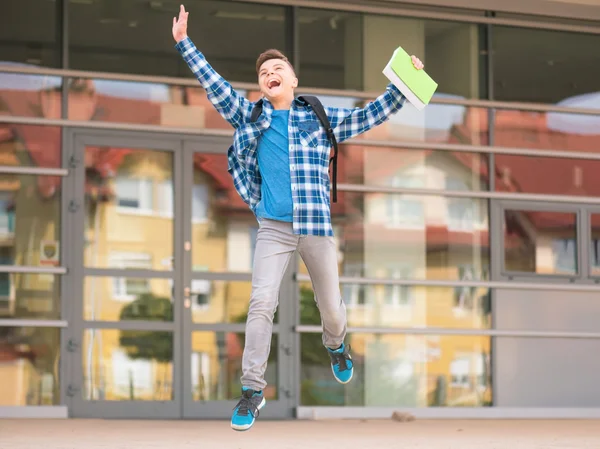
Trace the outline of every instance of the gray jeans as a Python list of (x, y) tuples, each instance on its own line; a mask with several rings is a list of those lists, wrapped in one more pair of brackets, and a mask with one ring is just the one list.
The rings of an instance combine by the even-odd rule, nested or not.
[(266, 386), (264, 375), (270, 350), (274, 314), (278, 304), (279, 291), (283, 276), (292, 257), (297, 249), (305, 264), (310, 276), (323, 327), (323, 345), (332, 348), (337, 348), (343, 343), (346, 333), (346, 309), (340, 293), (336, 246), (333, 237), (327, 237), (293, 234), (292, 224), (265, 219), (261, 219), (256, 242), (252, 282), (252, 289), (246, 326), (245, 346), (243, 355), (241, 384), (255, 390), (263, 390)]

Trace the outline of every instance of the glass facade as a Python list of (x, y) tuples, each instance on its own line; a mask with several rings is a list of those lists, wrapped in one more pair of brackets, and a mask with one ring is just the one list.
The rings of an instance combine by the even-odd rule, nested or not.
[[(564, 395), (555, 381), (534, 385), (544, 371), (529, 365), (528, 359), (550, 368), (553, 356), (568, 357), (570, 366), (554, 370), (558, 379), (587, 389), (599, 367), (585, 352), (600, 343), (600, 329), (588, 319), (597, 315), (600, 267), (600, 185), (596, 182), (600, 159), (600, 60), (593, 53), (600, 45), (600, 29), (589, 22), (512, 18), (514, 24), (494, 23), (495, 12), (461, 11), (462, 22), (448, 9), (430, 19), (408, 13), (401, 16), (390, 5), (388, 14), (297, 6), (214, 0), (185, 4), (190, 13), (189, 34), (219, 73), (251, 100), (257, 100), (255, 58), (267, 48), (278, 48), (288, 55), (300, 78), (299, 92), (318, 95), (326, 106), (363, 107), (387, 86), (381, 71), (398, 44), (424, 61), (426, 71), (440, 84), (432, 103), (421, 112), (409, 104), (384, 124), (340, 146), (338, 169), (338, 202), (332, 205), (342, 298), (348, 311), (348, 336), (357, 370), (351, 387), (335, 383), (322, 343), (319, 313), (305, 265), (298, 256), (283, 281), (266, 376), (268, 405), (261, 416), (292, 417), (298, 409), (324, 406), (372, 410), (439, 408), (444, 409), (506, 407), (600, 407), (600, 393)], [(0, 44), (0, 378), (9, 380), (0, 391), (0, 406), (65, 406), (73, 417), (228, 417), (239, 390), (257, 222), (236, 192), (227, 170), (231, 128), (213, 107), (174, 48), (169, 28), (177, 9), (159, 2), (11, 0), (0, 8)], [(35, 9), (35, 17), (11, 12)]]

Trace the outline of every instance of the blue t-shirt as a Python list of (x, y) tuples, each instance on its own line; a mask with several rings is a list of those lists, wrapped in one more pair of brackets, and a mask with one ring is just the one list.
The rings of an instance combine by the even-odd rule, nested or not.
[(258, 154), (257, 160), (262, 180), (261, 189), (261, 200), (257, 206), (256, 213), (258, 217), (287, 222), (293, 222), (293, 207), (291, 189), (291, 181), (289, 157), (289, 139), (288, 132), (289, 110), (274, 110), (270, 127), (264, 131), (259, 139), (257, 150)]

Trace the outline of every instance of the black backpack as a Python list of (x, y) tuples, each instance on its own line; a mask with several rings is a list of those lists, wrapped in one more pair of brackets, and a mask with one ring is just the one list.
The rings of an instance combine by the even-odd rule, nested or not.
[[(337, 202), (337, 168), (338, 146), (334, 133), (322, 104), (318, 98), (314, 96), (300, 96), (298, 99), (310, 105), (324, 128), (325, 128), (327, 136), (334, 150), (334, 154), (329, 160), (330, 166), (333, 162), (332, 180), (333, 184), (333, 203)], [(250, 122), (254, 122), (259, 118), (262, 113), (262, 100), (259, 100), (255, 105), (251, 113)]]

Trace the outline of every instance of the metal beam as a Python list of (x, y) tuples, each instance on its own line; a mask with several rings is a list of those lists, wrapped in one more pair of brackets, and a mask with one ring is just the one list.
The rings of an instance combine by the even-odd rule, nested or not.
[(600, 197), (577, 196), (548, 194), (536, 194), (482, 191), (460, 191), (433, 189), (411, 188), (398, 188), (382, 186), (363, 185), (353, 184), (338, 184), (338, 191), (351, 192), (369, 194), (392, 194), (415, 195), (455, 197), (478, 199), (493, 199), (523, 201), (566, 203), (570, 205), (578, 203), (585, 204), (600, 204)]
[(6, 265), (0, 265), (0, 273), (12, 273), (35, 274), (51, 274), (62, 275), (67, 273), (67, 269), (64, 267), (48, 267), (28, 266)]
[(22, 319), (17, 318), (13, 319), (0, 319), (0, 327), (33, 327), (56, 328), (64, 328), (68, 327), (68, 322), (65, 320), (54, 320), (32, 319)]
[[(430, 327), (423, 327), (407, 328), (363, 326), (359, 327), (348, 327), (347, 334), (368, 334), (411, 335), (436, 335), (453, 336), (478, 336), (522, 338), (548, 338), (583, 339), (600, 339), (600, 333), (588, 332), (565, 332), (543, 331), (509, 330), (487, 329), (442, 328)], [(312, 325), (299, 325), (295, 327), (295, 331), (299, 333), (323, 333), (322, 326)]]
[[(576, 284), (561, 282), (572, 278), (572, 276), (548, 276), (545, 282), (479, 281), (459, 281), (412, 279), (366, 278), (341, 276), (339, 280), (341, 284), (364, 285), (391, 285), (452, 288), (457, 287), (472, 287), (496, 289), (542, 290), (562, 291), (573, 292), (600, 292), (600, 285), (586, 284)], [(297, 273), (295, 279), (299, 282), (310, 282), (310, 276), (305, 274)], [(543, 280), (543, 275), (538, 277)]]
[[(0, 64), (0, 73), (26, 74), (44, 76), (57, 76), (75, 78), (85, 78), (133, 82), (163, 84), (174, 86), (183, 86), (201, 88), (196, 79), (158, 76), (152, 76), (86, 71), (55, 69), (32, 67), (22, 67), (4, 66)], [(538, 103), (495, 101), (476, 99), (463, 99), (433, 98), (431, 104), (458, 105), (470, 107), (489, 108), (546, 112), (560, 112), (587, 115), (600, 115), (600, 110), (589, 108), (576, 108)], [(371, 100), (379, 96), (382, 92), (369, 92), (361, 91), (304, 87), (300, 87), (296, 90), (298, 94), (310, 94), (343, 97)], [(259, 85), (252, 83), (230, 82), (235, 89), (250, 91), (259, 91)]]

